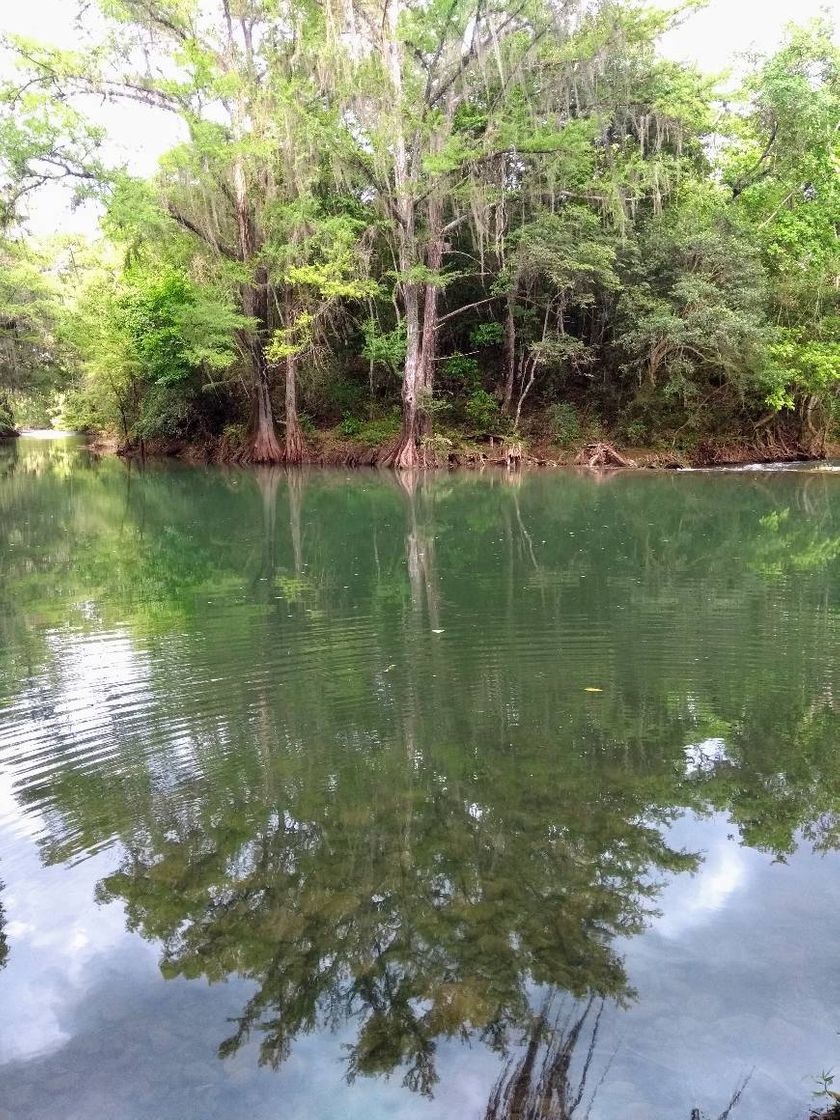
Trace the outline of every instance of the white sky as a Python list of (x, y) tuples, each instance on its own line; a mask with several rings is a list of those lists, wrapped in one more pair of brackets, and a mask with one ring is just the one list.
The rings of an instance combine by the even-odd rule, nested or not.
[[(786, 25), (791, 21), (802, 22), (823, 12), (833, 18), (840, 33), (840, 0), (710, 0), (706, 9), (688, 18), (682, 27), (668, 35), (662, 46), (667, 54), (678, 59), (696, 62), (704, 71), (719, 72), (737, 63), (737, 56), (747, 51), (771, 52), (781, 39)], [(175, 121), (164, 113), (126, 104), (93, 107), (92, 114), (107, 128), (110, 140), (107, 157), (126, 162), (136, 174), (151, 174), (160, 155), (180, 138)], [(83, 41), (75, 25), (78, 0), (0, 0), (0, 33), (22, 34), (64, 47), (79, 47)], [(43, 194), (33, 209), (31, 226), (39, 233), (47, 234), (56, 231), (94, 232), (96, 219), (93, 206), (71, 215), (64, 194), (58, 190)], [(668, 7), (672, 0), (653, 0)]]

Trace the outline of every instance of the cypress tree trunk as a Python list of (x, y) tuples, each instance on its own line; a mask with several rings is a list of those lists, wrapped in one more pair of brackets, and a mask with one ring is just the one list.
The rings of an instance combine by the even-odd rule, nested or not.
[[(396, 117), (397, 125), (393, 139), (394, 157), (394, 183), (396, 190), (395, 216), (397, 220), (399, 270), (406, 276), (416, 262), (415, 225), (415, 206), (412, 194), (409, 154), (400, 122), (401, 103), (403, 98), (402, 75), (402, 47), (398, 26), (404, 4), (399, 0), (393, 0), (387, 7), (387, 23), (383, 22), (384, 39), (383, 44), (394, 102), (398, 109)], [(419, 465), (418, 445), (418, 408), (421, 396), (423, 374), (421, 354), (420, 285), (403, 278), (402, 286), (407, 342), (402, 391), (402, 431), (396, 443), (383, 458), (384, 464), (400, 469), (409, 469)]]
[(289, 354), (286, 359), (285, 394), (285, 445), (283, 455), (284, 460), (287, 464), (298, 465), (303, 461), (305, 450), (303, 436), (298, 417), (296, 389), (297, 357)]
[(275, 430), (269, 371), (265, 355), (265, 345), (269, 330), (268, 315), (267, 278), (264, 268), (257, 268), (254, 283), (243, 286), (243, 311), (257, 321), (257, 327), (248, 334), (247, 345), (251, 361), (254, 390), (254, 431), (248, 457), (252, 462), (269, 464), (281, 462), (283, 457)]
[(397, 442), (384, 457), (383, 464), (400, 469), (410, 469), (418, 466), (420, 461), (417, 442), (419, 435), (419, 399), (421, 395), (423, 373), (421, 357), (420, 296), (417, 283), (405, 283), (404, 288), (404, 298), (407, 345), (402, 390), (403, 419), (402, 430)]
[[(256, 326), (247, 332), (246, 348), (250, 356), (254, 403), (254, 428), (248, 458), (255, 463), (278, 463), (282, 461), (282, 454), (275, 430), (269, 370), (265, 355), (269, 334), (268, 293), (268, 276), (264, 266), (257, 265), (254, 271), (253, 280), (242, 284), (242, 307), (244, 314), (256, 321)], [(237, 227), (239, 258), (246, 267), (254, 261), (257, 248), (257, 239), (248, 185), (242, 160), (237, 160), (234, 169), (235, 206)], [(240, 112), (234, 116), (234, 135), (238, 138), (241, 131)]]
[(255, 417), (254, 430), (248, 457), (252, 461), (256, 463), (272, 464), (282, 462), (282, 453), (275, 430), (267, 366), (262, 346), (258, 339), (250, 346), (252, 366), (255, 372)]

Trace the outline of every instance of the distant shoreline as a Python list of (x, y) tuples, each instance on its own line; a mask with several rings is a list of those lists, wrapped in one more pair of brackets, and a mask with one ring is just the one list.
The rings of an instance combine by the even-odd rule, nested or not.
[[(497, 440), (482, 444), (456, 443), (442, 450), (432, 447), (425, 450), (423, 467), (438, 469), (483, 469), (487, 468), (543, 470), (577, 468), (671, 470), (702, 469), (816, 462), (840, 457), (840, 445), (828, 445), (821, 456), (799, 448), (769, 447), (765, 444), (742, 442), (703, 443), (691, 451), (676, 451), (611, 444), (580, 444), (564, 447), (549, 444), (511, 448), (511, 443)], [(186, 462), (249, 465), (246, 457), (223, 445), (221, 440), (196, 443), (175, 440), (147, 442), (142, 450), (138, 445), (124, 446), (113, 440), (94, 439), (91, 443), (92, 449), (125, 457), (175, 458)], [(330, 433), (319, 433), (307, 440), (302, 465), (346, 468), (379, 466), (388, 444), (367, 444), (337, 439)], [(601, 461), (589, 462), (591, 449), (607, 448)]]
[[(840, 459), (840, 444), (828, 444), (823, 455), (800, 448), (785, 448), (757, 442), (705, 441), (692, 450), (668, 450), (646, 447), (633, 447), (607, 442), (562, 447), (550, 444), (511, 446), (511, 441), (491, 440), (485, 443), (453, 442), (451, 447), (425, 449), (425, 469), (482, 469), (489, 468), (543, 470), (593, 467), (602, 470), (700, 470), (807, 464)], [(187, 463), (252, 466), (246, 456), (220, 438), (196, 442), (181, 440), (158, 440), (127, 444), (109, 436), (53, 429), (23, 429), (3, 438), (44, 440), (79, 437), (91, 451), (132, 459), (176, 459)], [(301, 465), (349, 468), (379, 466), (388, 446), (336, 438), (332, 431), (314, 433), (308, 440)], [(592, 450), (601, 456), (600, 461), (588, 462)]]

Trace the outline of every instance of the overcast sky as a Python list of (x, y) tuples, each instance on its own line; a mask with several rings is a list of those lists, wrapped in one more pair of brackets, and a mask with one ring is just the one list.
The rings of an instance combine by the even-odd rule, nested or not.
[[(689, 17), (681, 27), (668, 35), (662, 46), (666, 53), (676, 58), (695, 62), (707, 71), (719, 72), (737, 63), (737, 56), (746, 51), (770, 52), (779, 42), (789, 21), (800, 22), (824, 12), (831, 16), (840, 32), (840, 0), (711, 0), (706, 9)], [(107, 127), (110, 139), (108, 157), (125, 162), (138, 174), (151, 174), (161, 153), (175, 142), (179, 135), (175, 122), (166, 115), (133, 104), (96, 108), (96, 116)], [(0, 31), (21, 34), (66, 47), (80, 46), (80, 36), (73, 23), (78, 7), (76, 0), (0, 0)], [(96, 222), (93, 210), (70, 215), (63, 195), (57, 194), (40, 198), (33, 214), (33, 224), (38, 232), (49, 233), (56, 229), (92, 232)], [(671, 0), (656, 0), (667, 5)]]

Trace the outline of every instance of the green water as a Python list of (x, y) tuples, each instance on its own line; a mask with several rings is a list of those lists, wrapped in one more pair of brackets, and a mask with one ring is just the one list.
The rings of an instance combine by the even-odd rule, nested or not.
[(784, 1120), (807, 1112), (814, 1074), (840, 1062), (840, 671), (840, 477), (828, 473), (394, 476), (376, 473), (252, 471), (95, 461), (72, 440), (18, 441), (0, 446), (0, 950), (0, 1116), (18, 1120), (236, 1120), (240, 1118), (549, 1118), (688, 1120), (692, 1106), (716, 1116), (751, 1073), (736, 1119)]

